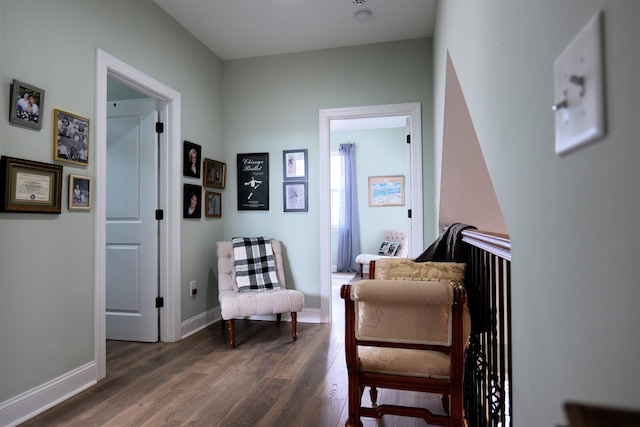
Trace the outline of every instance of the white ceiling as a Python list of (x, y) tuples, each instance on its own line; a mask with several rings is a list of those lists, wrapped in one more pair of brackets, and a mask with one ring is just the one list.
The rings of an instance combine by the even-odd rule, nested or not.
[[(223, 60), (227, 60), (385, 42), (432, 36), (436, 0), (179, 0), (152, 0)], [(367, 22), (358, 22), (354, 15), (361, 10), (371, 11), (371, 19)]]

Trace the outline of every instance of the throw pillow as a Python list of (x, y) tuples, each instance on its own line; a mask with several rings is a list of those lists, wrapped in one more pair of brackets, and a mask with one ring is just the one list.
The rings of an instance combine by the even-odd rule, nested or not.
[(280, 289), (277, 278), (275, 262), (271, 245), (270, 239), (262, 237), (246, 238), (237, 237), (232, 239), (236, 280), (239, 292), (252, 291), (263, 291)]
[(389, 256), (395, 256), (398, 250), (399, 246), (399, 242), (389, 242), (389, 245), (387, 249), (386, 255)]
[(383, 241), (380, 246), (378, 250), (378, 255), (386, 255), (388, 250), (389, 244), (391, 242), (385, 241)]

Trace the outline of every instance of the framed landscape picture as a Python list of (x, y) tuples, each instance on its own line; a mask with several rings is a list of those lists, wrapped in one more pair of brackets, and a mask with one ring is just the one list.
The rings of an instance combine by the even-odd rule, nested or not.
[(368, 178), (369, 190), (369, 206), (372, 207), (395, 206), (405, 206), (405, 185), (404, 176), (373, 176)]

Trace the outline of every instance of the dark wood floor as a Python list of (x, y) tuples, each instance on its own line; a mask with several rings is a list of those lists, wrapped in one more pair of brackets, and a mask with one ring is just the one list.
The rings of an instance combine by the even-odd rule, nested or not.
[[(284, 322), (278, 327), (275, 322), (236, 320), (237, 347), (232, 350), (228, 347), (226, 332), (217, 323), (179, 342), (150, 344), (114, 341), (107, 341), (107, 377), (93, 387), (26, 422), (23, 426), (216, 426), (320, 426), (325, 427), (344, 426), (347, 415), (347, 379), (344, 355), (344, 343), (341, 299), (334, 296), (334, 322), (330, 324), (298, 324), (298, 340), (292, 343), (289, 323)], [(441, 414), (440, 397), (382, 390), (378, 400), (402, 404), (420, 402)], [(424, 421), (386, 415), (382, 420), (363, 419), (365, 427), (382, 426), (425, 426)]]

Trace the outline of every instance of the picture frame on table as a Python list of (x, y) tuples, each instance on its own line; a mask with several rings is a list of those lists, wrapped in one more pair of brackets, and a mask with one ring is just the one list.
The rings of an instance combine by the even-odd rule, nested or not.
[(308, 164), (307, 157), (308, 153), (307, 149), (301, 149), (297, 150), (283, 150), (283, 180), (304, 180), (308, 179)]
[(61, 207), (62, 179), (63, 167), (59, 165), (38, 162), (10, 157), (2, 156), (0, 160), (0, 211), (5, 212), (40, 213), (46, 213), (61, 214)]
[(218, 192), (206, 191), (205, 194), (206, 205), (205, 210), (205, 217), (210, 218), (222, 218), (222, 194)]
[(244, 210), (253, 211), (262, 210), (269, 210), (269, 153), (246, 153), (244, 154), (237, 154), (237, 210)]
[(92, 201), (93, 197), (92, 190), (92, 177), (72, 174), (69, 174), (69, 189), (68, 208), (69, 210), (90, 211), (92, 207)]
[(205, 157), (204, 162), (203, 171), (204, 169), (203, 178), (203, 185), (206, 187), (225, 189), (226, 175), (226, 165), (225, 163), (206, 158)]
[(308, 212), (308, 181), (290, 181), (283, 183), (283, 205), (284, 212)]
[(68, 112), (58, 109), (53, 109), (53, 116), (54, 127), (53, 138), (53, 160), (60, 161), (82, 166), (89, 166), (90, 134), (90, 119)]
[(38, 130), (42, 128), (42, 119), (44, 108), (45, 90), (21, 81), (14, 79), (11, 87), (10, 108), (10, 116), (9, 121), (14, 124)]

